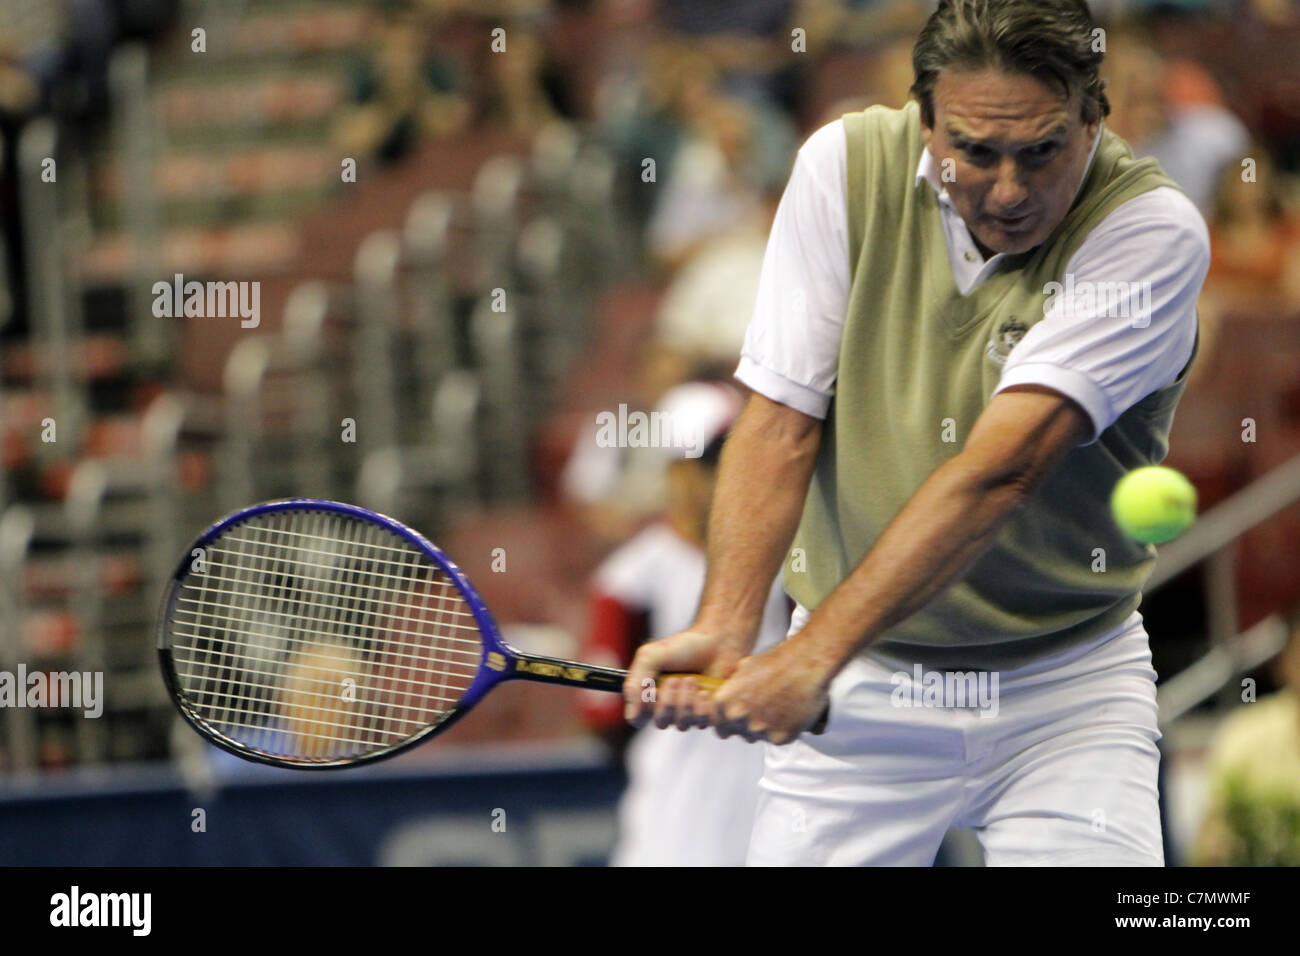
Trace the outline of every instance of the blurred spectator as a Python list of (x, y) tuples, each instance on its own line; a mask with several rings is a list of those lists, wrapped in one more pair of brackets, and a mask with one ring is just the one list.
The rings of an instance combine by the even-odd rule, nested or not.
[(482, 110), (483, 120), (528, 138), (557, 118), (575, 118), (575, 111), (559, 68), (532, 30), (521, 27), (507, 30), (507, 48), (502, 52), (488, 54), (486, 65), (488, 84)]
[(67, 24), (58, 39), (34, 59), (34, 66), (43, 86), (49, 90), (55, 107), (61, 114), (82, 120), (99, 119), (107, 110), (109, 102), (108, 79), (108, 60), (119, 31), (117, 4), (106, 0), (62, 0)]
[(1225, 164), (1243, 157), (1249, 140), (1245, 126), (1225, 105), (1214, 81), (1203, 69), (1189, 62), (1170, 63), (1137, 35), (1114, 29), (1108, 36), (1108, 51), (1102, 68), (1112, 112), (1107, 122), (1112, 130), (1128, 141), (1137, 157), (1154, 157), (1208, 218), (1212, 203), (1216, 178)]
[(117, 12), (120, 33), (122, 38), (148, 39), (162, 34), (171, 27), (183, 0), (111, 0)]
[(707, 57), (685, 44), (666, 41), (650, 45), (644, 61), (613, 72), (602, 81), (596, 106), (599, 134), (617, 159), (619, 168), (627, 171), (630, 211), (637, 226), (645, 226), (658, 193), (655, 185), (641, 182), (644, 160), (655, 160), (655, 182), (664, 182), (670, 174), (694, 104), (709, 96), (717, 81), (717, 69)]
[(817, 108), (810, 128), (818, 129), (843, 117), (846, 113), (859, 112), (874, 105), (880, 105), (896, 109), (904, 107), (911, 97), (910, 88), (913, 82), (912, 49), (915, 37), (908, 35), (874, 48), (860, 75), (854, 82), (838, 89), (839, 95)]
[(119, 40), (122, 12), (133, 7), (128, 0), (57, 0), (35, 4), (27, 0), (0, 0), (0, 141), (0, 220), (4, 250), (0, 272), (6, 273), (11, 290), (3, 297), (14, 321), (0, 324), (6, 337), (22, 337), (28, 330), (26, 273), (21, 210), (18, 197), (18, 141), (26, 124), (37, 115), (52, 115), (61, 122), (77, 125), (83, 137), (89, 127), (104, 121), (109, 107), (108, 66), (113, 46)]
[(1254, 163), (1253, 178), (1248, 178), (1240, 160), (1227, 162), (1218, 178), (1209, 224), (1211, 237), (1211, 264), (1198, 305), (1201, 335), (1198, 360), (1189, 381), (1194, 387), (1211, 375), (1215, 364), (1211, 361), (1231, 314), (1254, 310), (1277, 310), (1285, 313), (1300, 308), (1300, 218), (1290, 206), (1281, 174), (1262, 145), (1253, 144), (1245, 151)]
[(20, 117), (28, 115), (36, 109), (41, 99), (41, 90), (36, 78), (23, 62), (21, 56), (14, 49), (0, 45), (0, 115), (7, 117)]
[(1251, 297), (1275, 300), (1284, 309), (1300, 307), (1300, 218), (1288, 204), (1289, 198), (1280, 173), (1262, 144), (1252, 144), (1244, 152), (1252, 162), (1249, 176), (1240, 159), (1226, 164), (1217, 180), (1210, 222), (1212, 255), (1207, 283), (1229, 294), (1247, 292)]
[(1288, 27), (1300, 24), (1300, 4), (1293, 0), (1249, 0), (1249, 5), (1255, 16), (1268, 25), (1278, 27)]
[(732, 228), (705, 242), (677, 271), (657, 310), (653, 349), (660, 353), (664, 366), (678, 370), (675, 381), (684, 381), (690, 369), (713, 365), (734, 369), (753, 310), (772, 220), (782, 192), (775, 185), (767, 190), (760, 206)]
[(789, 23), (795, 8), (794, 0), (658, 0), (657, 5), (661, 22), (667, 30), (699, 38), (723, 36), (771, 36)]
[[(678, 270), (659, 303), (653, 336), (642, 352), (634, 392), (628, 397), (632, 408), (650, 408), (671, 388), (696, 377), (729, 382), (739, 355), (755, 301), (771, 223), (782, 191), (775, 183), (765, 191), (756, 210), (728, 230), (700, 244)], [(606, 540), (622, 540), (652, 512), (662, 507), (665, 488), (659, 457), (640, 450), (602, 447), (595, 441), (595, 424), (580, 433), (560, 481), (569, 504), (577, 506), (591, 533)]]
[(789, 120), (772, 110), (707, 91), (699, 102), (692, 103), (687, 129), (657, 201), (647, 229), (647, 250), (662, 269), (675, 270), (707, 242), (762, 214), (764, 192), (787, 180), (797, 145), (795, 130)]
[(1255, 866), (1262, 865), (1300, 866), (1300, 605), (1290, 615), (1291, 639), (1277, 661), (1277, 674), (1282, 690), (1236, 709), (1221, 724), (1212, 745), (1207, 774), (1211, 806), (1203, 824), (1194, 860), (1201, 865)]
[[(667, 495), (665, 463), (659, 449), (634, 445), (611, 445), (600, 442), (600, 425), (594, 412), (579, 432), (560, 478), (560, 489), (567, 505), (573, 510), (589, 536), (610, 545), (624, 541), (664, 507)], [(729, 358), (725, 375), (718, 369), (684, 367), (677, 353), (653, 343), (644, 351), (625, 405), (626, 414), (644, 414), (671, 388), (693, 378), (724, 379), (735, 360)]]
[(791, 64), (791, 29), (794, 25), (795, 0), (658, 0), (656, 6), (661, 24), (666, 31), (699, 49), (721, 68), (721, 88), (729, 94), (787, 109), (794, 108), (788, 79), (780, 72)]
[[(635, 222), (648, 225), (645, 240), (648, 252), (661, 268), (674, 269), (689, 255), (694, 244), (728, 228), (757, 208), (754, 193), (773, 181), (787, 178), (797, 143), (797, 132), (788, 114), (764, 97), (737, 96), (724, 85), (725, 67), (706, 45), (695, 39), (668, 38), (650, 45), (643, 64), (613, 73), (602, 82), (595, 109), (600, 134), (627, 174), (626, 189)], [(642, 181), (646, 159), (655, 161), (653, 181)]]
[(843, 8), (836, 35), (842, 42), (857, 46), (874, 45), (893, 36), (903, 36), (911, 44), (929, 16), (938, 7), (938, 0), (836, 0)]
[(48, 107), (48, 94), (37, 68), (40, 59), (52, 51), (63, 24), (61, 10), (53, 5), (0, 0), (0, 21), (5, 25), (0, 37), (0, 222), (3, 265), (0, 269), (7, 281), (8, 289), (4, 296), (5, 314), (0, 317), (0, 334), (7, 338), (25, 336), (27, 331), (25, 265), (19, 190), (18, 140), (27, 122)]
[(334, 130), (335, 144), (345, 155), (375, 157), (387, 163), (405, 156), (423, 135), (440, 136), (453, 134), (466, 126), (470, 117), (470, 105), (463, 91), (462, 71), (451, 54), (427, 48), (432, 25), (428, 15), (407, 0), (390, 0), (375, 17), (373, 52), (356, 67), (352, 93), (353, 105), (344, 111)]
[(0, 315), (0, 335), (7, 337), (24, 335), (26, 331), (25, 259), (22, 242), (18, 165), (18, 139), (25, 124), (35, 112), (40, 102), (40, 89), (35, 79), (24, 66), (14, 50), (0, 45), (0, 231), (0, 286), (3, 290)]
[(67, 26), (65, 8), (59, 3), (33, 3), (28, 0), (0, 0), (0, 21), (4, 26), (0, 36), (0, 109), (9, 115), (29, 113), (39, 108), (48, 108), (53, 78), (47, 64), (59, 59), (62, 42)]
[[(660, 639), (687, 628), (693, 619), (705, 578), (704, 534), (722, 443), (742, 404), (737, 389), (718, 383), (689, 383), (670, 390), (655, 411), (676, 430), (690, 435), (697, 457), (685, 457), (682, 448), (656, 448), (666, 463), (670, 492), (664, 516), (611, 555), (594, 575), (590, 637), (583, 658), (626, 667), (643, 638)], [(765, 749), (736, 738), (721, 740), (712, 732), (664, 730), (649, 726), (636, 733), (627, 753), (629, 784), (619, 809), (619, 837), (611, 863), (624, 866), (742, 865), (747, 851)], [(778, 579), (772, 582), (757, 647), (771, 646), (784, 638), (790, 618), (787, 602)], [(606, 733), (622, 732), (622, 700), (609, 694), (584, 694), (584, 712), (591, 726)]]
[(902, 109), (911, 97), (910, 89), (914, 80), (912, 53), (915, 37), (903, 36), (881, 47), (875, 54), (870, 80), (872, 90), (878, 103), (891, 108)]

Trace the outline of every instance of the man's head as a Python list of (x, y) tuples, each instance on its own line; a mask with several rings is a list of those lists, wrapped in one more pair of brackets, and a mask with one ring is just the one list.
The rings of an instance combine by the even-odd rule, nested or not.
[(1103, 56), (1087, 6), (1082, 0), (943, 0), (923, 30), (913, 50), (914, 94), (920, 105), (925, 143), (939, 164), (949, 194), (983, 252), (1021, 253), (1041, 244), (1064, 218), (1085, 172), (1092, 144), (1109, 106), (1098, 71)]

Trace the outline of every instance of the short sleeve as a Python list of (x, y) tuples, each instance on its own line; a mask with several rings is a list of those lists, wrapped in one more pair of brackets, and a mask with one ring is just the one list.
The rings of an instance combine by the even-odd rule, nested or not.
[(825, 418), (833, 392), (850, 284), (846, 207), (846, 148), (842, 120), (837, 120), (816, 131), (801, 148), (776, 213), (766, 247), (752, 316), (747, 328), (736, 377), (747, 386), (773, 400), (817, 418)]
[(1091, 233), (1072, 258), (1061, 281), (1047, 290), (1046, 314), (1010, 352), (994, 394), (1015, 385), (1042, 385), (1068, 396), (1085, 410), (1094, 425), (1090, 444), (1132, 405), (1175, 380), (1191, 357), (1197, 331), (1196, 303), (1210, 263), (1209, 231), (1194, 204), (1179, 190), (1162, 187), (1122, 204)]

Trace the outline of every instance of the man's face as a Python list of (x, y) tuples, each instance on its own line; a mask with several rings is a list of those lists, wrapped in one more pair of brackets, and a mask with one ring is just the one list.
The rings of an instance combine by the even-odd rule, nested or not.
[(1083, 175), (1100, 120), (1084, 124), (1078, 95), (1064, 101), (1059, 91), (1028, 75), (982, 70), (947, 70), (940, 74), (933, 89), (934, 128), (923, 127), (923, 140), (940, 166), (949, 195), (984, 255), (1024, 252), (1040, 244), (1065, 217)]

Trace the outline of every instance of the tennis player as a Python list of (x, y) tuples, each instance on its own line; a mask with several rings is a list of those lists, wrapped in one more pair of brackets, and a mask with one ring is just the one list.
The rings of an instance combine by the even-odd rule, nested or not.
[[(755, 391), (724, 449), (709, 529), (707, 583), (691, 628), (640, 649), (625, 685), (628, 718), (769, 741), (748, 860), (752, 864), (929, 864), (949, 827), (973, 828), (991, 865), (1162, 865), (1154, 672), (1138, 606), (1155, 550), (1123, 537), (1108, 515), (1107, 498), (1121, 474), (1164, 458), (1173, 414), (1197, 347), (1196, 299), (1210, 261), (1207, 228), (1192, 203), (1152, 160), (1139, 161), (1104, 124), (1109, 107), (1098, 71), (1105, 43), (1082, 0), (943, 0), (915, 43), (913, 100), (901, 111), (878, 107), (847, 115), (815, 132), (800, 150), (770, 234), (759, 294), (736, 376)], [(752, 652), (768, 582), (778, 566), (797, 606), (788, 639), (768, 651)], [(712, 699), (687, 678), (662, 679), (648, 695), (642, 686), (662, 671), (702, 671), (729, 679)], [(829, 700), (831, 721), (825, 735), (805, 734)]]

